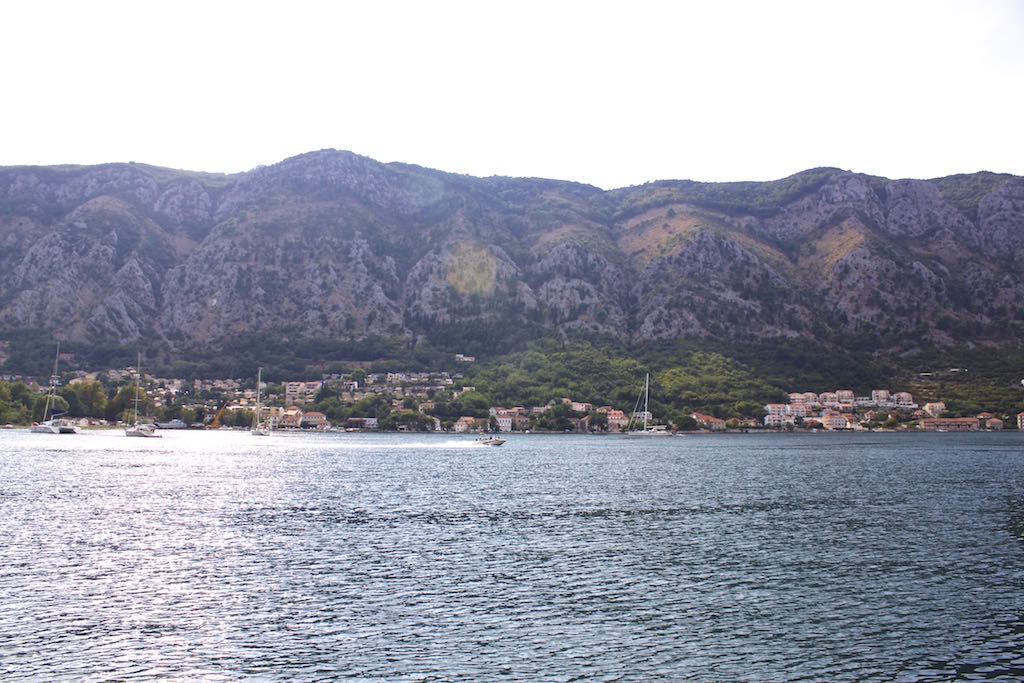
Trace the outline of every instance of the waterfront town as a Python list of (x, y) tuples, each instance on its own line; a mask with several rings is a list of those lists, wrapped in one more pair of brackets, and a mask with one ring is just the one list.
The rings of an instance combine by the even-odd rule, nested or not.
[[(132, 368), (103, 372), (105, 383), (131, 388), (138, 379), (146, 419), (162, 428), (245, 427), (258, 422), (276, 430), (437, 431), (460, 433), (541, 431), (611, 433), (626, 432), (660, 420), (638, 403), (633, 409), (594, 404), (569, 397), (556, 398), (538, 406), (493, 406), (458, 374), (445, 372), (324, 374), (320, 380), (261, 383), (258, 392), (254, 380), (227, 379), (190, 381), (165, 378), (136, 378)], [(1004, 419), (987, 411), (973, 415), (949, 416), (942, 400), (918, 404), (910, 392), (876, 389), (861, 397), (846, 388), (831, 391), (790, 393), (786, 403), (768, 403), (753, 416), (727, 419), (695, 411), (664, 427), (668, 430), (717, 432), (762, 430), (855, 431), (997, 431), (1006, 428), (1024, 430), (1024, 412)], [(123, 414), (112, 415), (106, 418), (79, 417), (80, 426), (116, 425), (125, 419)], [(97, 375), (80, 373), (68, 381), (68, 389), (80, 383), (96, 382)], [(458, 399), (471, 397), (472, 410), (458, 411), (468, 405)], [(49, 388), (35, 386), (42, 396)], [(129, 409), (123, 400), (119, 410)]]
[[(872, 424), (881, 424), (891, 427), (900, 426), (899, 416), (908, 417), (921, 431), (956, 431), (1003, 430), (1004, 421), (990, 412), (982, 412), (972, 417), (944, 417), (946, 406), (942, 401), (929, 402), (919, 407), (910, 393), (876, 389), (868, 396), (856, 396), (852, 390), (839, 390), (817, 394), (810, 392), (789, 394), (789, 402), (784, 404), (766, 404), (764, 426), (782, 428), (799, 425), (806, 429), (849, 430), (869, 429)], [(1016, 416), (1018, 429), (1024, 428), (1024, 411)]]

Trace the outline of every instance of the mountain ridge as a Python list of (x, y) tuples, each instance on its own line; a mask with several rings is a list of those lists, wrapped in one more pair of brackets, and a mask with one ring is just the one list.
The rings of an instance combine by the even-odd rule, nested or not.
[(235, 336), (256, 333), (348, 339), (382, 336), (433, 339), (443, 347), (453, 328), (495, 325), (563, 336), (604, 335), (631, 346), (669, 339), (703, 338), (729, 342), (800, 339), (830, 347), (886, 354), (906, 353), (921, 345), (1019, 347), (1024, 327), (1024, 178), (984, 172), (929, 180), (892, 180), (830, 168), (810, 169), (776, 181), (719, 183), (665, 180), (610, 191), (571, 181), (458, 175), (402, 163), (383, 164), (349, 152), (321, 149), (235, 175), (195, 173), (131, 163), (82, 166), (0, 168), (0, 333), (39, 328), (59, 338), (90, 344), (154, 342), (176, 353), (216, 347)]

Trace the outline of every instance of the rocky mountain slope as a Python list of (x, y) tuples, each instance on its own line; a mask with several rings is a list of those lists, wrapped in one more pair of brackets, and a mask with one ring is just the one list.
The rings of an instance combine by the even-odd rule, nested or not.
[(889, 353), (927, 345), (982, 344), (1019, 346), (1024, 331), (1024, 178), (984, 173), (931, 180), (889, 180), (832, 169), (814, 169), (776, 182), (713, 184), (669, 180), (612, 191), (562, 181), (461, 176), (329, 150), (311, 153), (235, 176), (205, 175), (128, 163), (85, 167), (16, 167), (0, 169), (0, 331), (43, 328), (59, 338), (98, 343), (159, 339), (174, 349), (208, 348), (245, 333), (354, 339), (371, 335), (443, 337), (463, 325), (500, 332), (528, 327), (562, 334), (597, 333), (632, 344), (689, 336), (739, 341), (799, 337), (832, 346)]

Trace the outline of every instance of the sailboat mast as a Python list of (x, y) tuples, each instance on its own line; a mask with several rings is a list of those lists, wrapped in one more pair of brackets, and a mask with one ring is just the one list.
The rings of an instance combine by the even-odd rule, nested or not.
[(256, 405), (256, 411), (253, 422), (253, 429), (257, 428), (260, 423), (260, 405), (261, 393), (260, 395), (261, 375), (262, 370), (261, 366), (258, 370), (257, 388)]
[(649, 385), (649, 373), (647, 373), (645, 377), (645, 386), (644, 409), (644, 430), (646, 431), (648, 427), (648, 414), (649, 416), (648, 407)]
[(44, 407), (43, 422), (47, 422), (47, 415), (55, 405), (56, 389), (58, 382), (59, 345), (59, 340), (57, 344), (55, 359), (53, 372), (50, 379), (51, 388)]
[(134, 424), (138, 425), (138, 401), (139, 379), (141, 360), (141, 352), (137, 356), (137, 367), (134, 385)]

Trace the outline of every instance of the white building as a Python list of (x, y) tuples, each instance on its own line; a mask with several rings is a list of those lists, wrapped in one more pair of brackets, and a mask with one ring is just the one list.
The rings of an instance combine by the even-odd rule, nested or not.
[(900, 408), (910, 409), (917, 408), (917, 404), (913, 400), (912, 394), (908, 392), (898, 392), (892, 397), (896, 406)]

